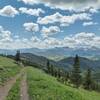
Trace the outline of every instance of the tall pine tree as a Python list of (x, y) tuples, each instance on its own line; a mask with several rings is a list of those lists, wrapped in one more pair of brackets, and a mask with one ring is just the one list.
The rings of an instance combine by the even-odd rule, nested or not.
[(91, 69), (89, 67), (85, 75), (84, 85), (83, 83), (84, 88), (89, 90), (90, 89), (92, 88), (92, 76)]
[(58, 75), (59, 80), (61, 77), (61, 69), (58, 69), (58, 73), (57, 71)]
[(21, 58), (20, 60), (20, 51), (17, 51), (15, 58), (16, 61), (19, 62), (20, 62)]
[(81, 74), (80, 67), (80, 63), (78, 55), (77, 54), (74, 60), (74, 63), (71, 75), (71, 82), (78, 88), (80, 86), (81, 82)]
[(51, 70), (50, 65), (50, 63), (48, 59), (47, 62), (47, 71), (49, 74)]
[(52, 64), (50, 69), (52, 69), (50, 71), (52, 76), (54, 76), (54, 68)]

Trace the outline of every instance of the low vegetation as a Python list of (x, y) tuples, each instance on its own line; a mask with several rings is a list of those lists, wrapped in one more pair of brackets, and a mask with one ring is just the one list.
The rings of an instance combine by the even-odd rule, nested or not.
[(27, 67), (27, 73), (28, 77), (27, 75), (28, 86), (29, 90), (27, 91), (29, 92), (30, 100), (46, 100), (44, 99), (49, 100), (99, 100), (100, 98), (100, 94), (93, 91), (94, 92), (90, 92), (83, 89), (78, 88), (80, 89), (78, 89), (63, 85), (64, 84), (59, 83), (56, 79), (56, 78), (53, 77), (44, 73), (43, 71), (33, 68), (29, 67), (28, 69)]
[(1, 57), (0, 55), (0, 85), (4, 85), (2, 84), (14, 76), (20, 71), (21, 67), (20, 66), (16, 64), (14, 60), (4, 57)]
[(18, 79), (9, 92), (7, 97), (6, 100), (20, 100), (20, 79)]

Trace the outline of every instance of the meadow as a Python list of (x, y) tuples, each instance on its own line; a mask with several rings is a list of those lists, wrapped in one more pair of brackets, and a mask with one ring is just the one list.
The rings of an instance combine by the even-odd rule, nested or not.
[[(4, 57), (0, 57), (0, 87), (4, 87), (2, 85), (8, 81), (16, 76), (21, 70), (21, 69), (25, 69), (22, 72), (27, 76), (26, 80), (28, 89), (24, 91), (28, 91), (26, 92), (29, 96), (29, 100), (100, 100), (100, 93), (98, 92), (92, 91), (88, 91), (81, 88), (77, 89), (67, 85), (65, 85), (59, 82), (56, 78), (51, 76), (52, 75), (46, 74), (43, 70), (39, 69), (33, 67), (35, 66), (30, 66), (22, 67), (15, 63), (15, 61), (9, 58)], [(7, 94), (6, 100), (21, 100), (21, 95), (20, 90), (21, 90), (20, 88), (22, 80), (21, 75), (19, 75), (19, 76), (16, 80), (16, 81), (12, 86)], [(2, 100), (1, 97), (0, 100)]]
[(92, 91), (87, 91), (83, 89), (80, 88), (80, 89), (73, 88), (68, 86), (66, 86), (58, 82), (57, 79), (44, 73), (43, 71), (30, 67), (28, 67), (27, 70), (27, 78), (29, 90), (27, 91), (29, 92), (30, 100), (100, 100), (100, 93), (99, 93)]
[(18, 65), (17, 65), (15, 61), (9, 58), (4, 57), (0, 57), (0, 85), (3, 85), (3, 83), (14, 77), (14, 76), (20, 72), (21, 67)]

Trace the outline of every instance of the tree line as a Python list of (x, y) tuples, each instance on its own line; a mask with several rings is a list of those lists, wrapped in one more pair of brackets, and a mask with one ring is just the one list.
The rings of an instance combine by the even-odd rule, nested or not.
[(50, 74), (55, 77), (56, 77), (58, 81), (63, 82), (65, 84), (70, 85), (77, 88), (81, 87), (88, 90), (93, 90), (100, 91), (100, 87), (98, 83), (93, 79), (92, 72), (91, 68), (87, 68), (87, 69), (84, 75), (83, 74), (82, 70), (81, 72), (80, 64), (80, 60), (78, 55), (76, 55), (75, 59), (74, 57), (74, 61), (73, 68), (71, 70), (67, 70), (55, 67), (51, 64), (50, 63), (49, 59), (47, 62), (47, 68), (46, 72), (49, 74)]
[[(84, 75), (80, 67), (80, 59), (78, 55), (76, 55), (74, 59), (74, 61), (73, 68), (70, 70), (66, 70), (64, 67), (64, 69), (57, 67), (53, 66), (50, 62), (51, 61), (47, 60), (46, 65), (47, 66), (45, 70), (45, 72), (57, 78), (57, 80), (67, 85), (69, 85), (77, 88), (81, 87), (88, 90), (93, 90), (100, 91), (100, 85), (93, 79), (92, 72), (91, 68), (87, 68), (86, 73), (85, 71)], [(15, 59), (18, 64), (21, 60), (20, 55), (20, 51), (17, 51), (16, 56), (15, 54)], [(26, 60), (25, 62), (22, 64), (25, 64)]]

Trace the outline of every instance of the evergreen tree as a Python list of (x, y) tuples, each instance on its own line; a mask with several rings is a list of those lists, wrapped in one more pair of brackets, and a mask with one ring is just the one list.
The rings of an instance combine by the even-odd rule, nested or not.
[(57, 69), (55, 67), (54, 72), (54, 76), (57, 77)]
[(47, 62), (47, 72), (50, 73), (51, 68), (50, 67), (50, 63), (48, 59)]
[(74, 60), (74, 62), (73, 69), (71, 75), (71, 82), (78, 88), (80, 86), (81, 82), (81, 74), (80, 67), (80, 63), (78, 55), (77, 54)]
[(54, 68), (52, 64), (51, 66), (50, 70), (51, 68), (50, 72), (53, 77), (54, 75)]
[(65, 72), (65, 81), (68, 81), (69, 77), (69, 72)]
[(89, 89), (88, 90), (92, 88), (92, 78), (91, 71), (90, 67), (87, 71), (87, 72), (85, 76), (84, 84), (83, 84), (85, 89)]
[(19, 62), (20, 62), (21, 58), (20, 60), (20, 51), (17, 51), (15, 58), (16, 61)]
[(61, 70), (59, 68), (57, 74), (58, 72), (58, 77), (60, 80), (61, 76)]

